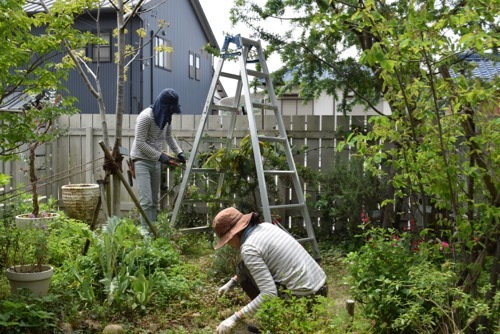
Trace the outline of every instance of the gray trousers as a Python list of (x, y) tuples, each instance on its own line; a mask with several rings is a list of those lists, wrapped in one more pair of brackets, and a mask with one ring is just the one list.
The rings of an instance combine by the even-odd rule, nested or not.
[[(161, 163), (157, 161), (145, 160), (136, 160), (134, 164), (135, 166), (136, 181), (139, 189), (139, 200), (142, 208), (151, 222), (155, 222), (158, 214), (158, 205), (161, 177)], [(145, 220), (141, 217), (141, 223), (144, 228), (149, 229), (149, 228)]]

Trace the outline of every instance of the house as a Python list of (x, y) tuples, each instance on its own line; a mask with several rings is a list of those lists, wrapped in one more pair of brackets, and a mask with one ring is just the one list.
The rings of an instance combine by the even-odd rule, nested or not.
[[(169, 87), (176, 89), (179, 94), (183, 114), (201, 114), (206, 100), (213, 73), (213, 56), (202, 49), (207, 43), (214, 47), (219, 46), (198, 0), (146, 0), (139, 13), (129, 21), (126, 44), (137, 46), (141, 43), (136, 31), (141, 28), (147, 33), (142, 45), (141, 54), (132, 62), (128, 71), (125, 92), (125, 114), (137, 114), (152, 103), (162, 89)], [(116, 96), (116, 66), (113, 60), (116, 49), (113, 31), (116, 27), (116, 13), (109, 1), (105, 0), (101, 8), (99, 22), (99, 36), (109, 42), (103, 45), (88, 45), (84, 50), (86, 56), (92, 60), (91, 68), (95, 68), (98, 60), (100, 64), (100, 77), (107, 113), (114, 113)], [(99, 113), (96, 101), (77, 72), (75, 70), (69, 77), (66, 85), (71, 95), (79, 99), (75, 106), (84, 114), (95, 114)], [(98, 32), (94, 13), (84, 14), (75, 21), (75, 28), (97, 34)], [(29, 13), (35, 13), (41, 10), (40, 6), (29, 2), (24, 8)], [(172, 48), (172, 52), (155, 52), (154, 49), (159, 46), (166, 46)], [(164, 20), (167, 24), (159, 30), (159, 20)], [(47, 5), (51, 6), (56, 0), (46, 0)], [(224, 94), (224, 89), (219, 89), (220, 94)], [(146, 43), (151, 39), (152, 43)]]

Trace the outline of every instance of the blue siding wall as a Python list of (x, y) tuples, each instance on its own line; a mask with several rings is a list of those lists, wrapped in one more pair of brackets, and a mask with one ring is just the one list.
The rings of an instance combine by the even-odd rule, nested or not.
[[(173, 88), (179, 92), (182, 114), (201, 114), (207, 96), (213, 73), (212, 62), (212, 56), (202, 49), (209, 41), (189, 0), (152, 1), (148, 4), (153, 10), (144, 12), (141, 17), (133, 20), (128, 28), (127, 43), (137, 46), (138, 38), (135, 31), (142, 26), (146, 31), (148, 36), (145, 41), (149, 41), (150, 35), (158, 29), (158, 20), (165, 20), (168, 24), (158, 35), (171, 41), (173, 49), (173, 56), (172, 70), (168, 71), (154, 66), (154, 59), (152, 58), (153, 46), (151, 42), (143, 48), (141, 56), (132, 63), (127, 75), (125, 94), (125, 113), (137, 114), (152, 103), (161, 90), (168, 87)], [(71, 94), (78, 98), (77, 107), (84, 113), (99, 113), (96, 100), (90, 93), (76, 70), (68, 79), (67, 86)], [(114, 63), (101, 63), (100, 77), (107, 113), (115, 113), (116, 99), (116, 67)], [(200, 56), (200, 80), (189, 78), (189, 55), (190, 51)], [(101, 31), (110, 32), (116, 27), (116, 15), (112, 13), (101, 13), (100, 25)], [(81, 18), (75, 24), (77, 28), (86, 31), (96, 31), (96, 22), (89, 19)], [(111, 47), (112, 56), (116, 52), (115, 39), (113, 39)], [(92, 51), (89, 45), (88, 52)]]
[[(166, 21), (170, 26), (163, 29), (159, 36), (171, 41), (173, 49), (172, 60), (172, 72), (153, 67), (153, 73), (151, 77), (151, 67), (154, 62), (150, 61), (144, 68), (144, 106), (148, 106), (164, 88), (171, 87), (179, 92), (182, 114), (201, 114), (206, 100), (213, 73), (212, 64), (212, 56), (202, 49), (209, 42), (196, 15), (189, 0), (170, 0), (154, 10), (143, 15), (144, 27), (149, 34), (157, 29), (157, 22), (161, 19)], [(189, 79), (189, 51), (200, 55), (200, 80)], [(151, 47), (144, 51), (150, 55)]]

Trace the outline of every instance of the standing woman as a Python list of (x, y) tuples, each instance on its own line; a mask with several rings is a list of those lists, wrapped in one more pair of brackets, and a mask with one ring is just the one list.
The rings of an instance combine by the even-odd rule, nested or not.
[[(181, 163), (186, 163), (186, 158), (183, 152), (172, 135), (171, 120), (173, 114), (180, 114), (179, 96), (175, 90), (167, 88), (160, 93), (153, 105), (143, 110), (139, 115), (136, 122), (135, 131), (135, 137), (130, 154), (131, 158), (134, 163), (136, 179), (138, 185), (140, 205), (151, 222), (156, 221), (157, 216), (158, 202), (161, 178), (161, 164), (169, 165), (176, 162), (163, 152), (165, 141)], [(144, 228), (149, 229), (146, 221), (141, 216), (141, 223)]]

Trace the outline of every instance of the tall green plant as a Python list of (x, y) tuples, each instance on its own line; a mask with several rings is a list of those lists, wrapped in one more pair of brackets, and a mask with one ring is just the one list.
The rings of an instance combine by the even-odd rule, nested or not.
[[(205, 196), (208, 202), (214, 201), (221, 202), (227, 205), (235, 205), (241, 210), (247, 212), (259, 212), (260, 200), (259, 187), (250, 135), (246, 135), (238, 144), (230, 149), (224, 148), (215, 148), (200, 155), (199, 160), (201, 165), (205, 168), (213, 168), (219, 172), (224, 172), (224, 181), (222, 185), (217, 184), (219, 180), (218, 175), (214, 176), (209, 174), (203, 180), (189, 189), (188, 194), (195, 197)], [(284, 156), (282, 149), (277, 145), (265, 142), (260, 142), (260, 149), (262, 153), (264, 169), (281, 169), (285, 163)], [(271, 179), (268, 175), (266, 177), (268, 188), (269, 202), (279, 202), (283, 200), (280, 197), (280, 190)], [(280, 186), (287, 187), (286, 179)], [(215, 210), (220, 209), (217, 205)]]
[(335, 235), (339, 234), (343, 236), (342, 239), (347, 238), (346, 242), (356, 242), (355, 236), (360, 232), (359, 226), (361, 222), (361, 217), (364, 212), (370, 215), (374, 211), (379, 209), (379, 205), (385, 200), (384, 194), (382, 190), (383, 184), (382, 180), (378, 178), (364, 168), (363, 160), (355, 157), (348, 160), (340, 157), (336, 157), (333, 164), (320, 173), (317, 178), (318, 194), (314, 206), (318, 210), (322, 213), (322, 218), (318, 236), (325, 240), (331, 240)]
[(158, 271), (167, 271), (175, 267), (179, 262), (179, 257), (168, 240), (162, 238), (153, 240), (143, 235), (139, 229), (132, 220), (111, 217), (103, 227), (101, 231), (93, 232), (89, 230), (83, 231), (85, 237), (90, 238), (91, 244), (88, 255), (84, 257), (78, 258), (73, 268), (74, 278), (82, 300), (103, 302), (105, 306), (124, 311), (143, 310), (152, 302), (155, 292), (155, 287), (151, 284), (153, 277), (160, 279), (165, 276), (158, 275)]

